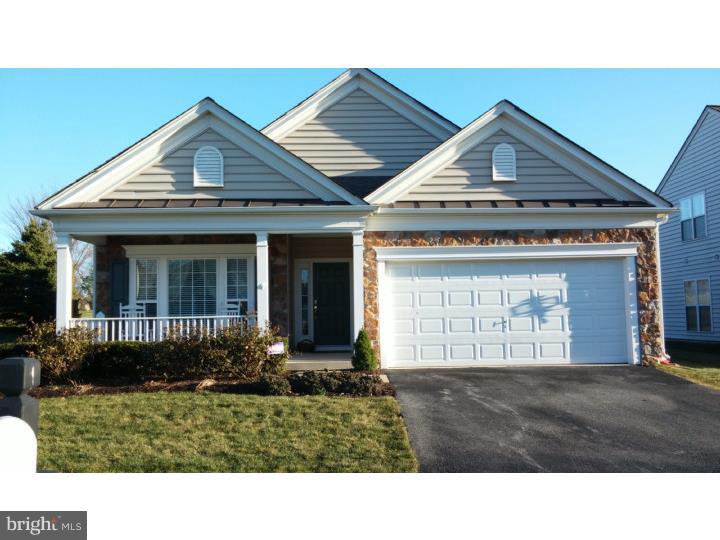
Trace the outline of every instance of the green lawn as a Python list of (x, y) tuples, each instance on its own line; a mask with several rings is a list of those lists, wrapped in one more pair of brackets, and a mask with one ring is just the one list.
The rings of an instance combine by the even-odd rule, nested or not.
[(673, 347), (668, 347), (672, 357), (672, 362), (678, 365), (667, 365), (657, 366), (663, 371), (687, 379), (693, 382), (711, 387), (720, 390), (720, 354), (706, 350), (702, 350)]
[(231, 394), (178, 392), (146, 394), (137, 393), (40, 399), (39, 469), (66, 472), (403, 472), (417, 469), (397, 403), (393, 398), (295, 397), (269, 397)]

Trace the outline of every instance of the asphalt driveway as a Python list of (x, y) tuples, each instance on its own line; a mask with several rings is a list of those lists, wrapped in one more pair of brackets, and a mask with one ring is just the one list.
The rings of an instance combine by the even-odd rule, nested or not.
[(397, 370), (387, 374), (395, 386), (421, 472), (720, 472), (720, 393), (650, 368), (623, 366), (573, 366), (569, 367), (527, 367), (426, 370)]

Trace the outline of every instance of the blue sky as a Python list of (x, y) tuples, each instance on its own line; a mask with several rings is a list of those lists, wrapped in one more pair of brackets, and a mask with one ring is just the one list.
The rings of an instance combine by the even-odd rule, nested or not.
[[(344, 71), (340, 69), (56, 70), (0, 70), (0, 229), (0, 250), (9, 246), (9, 231), (3, 220), (6, 207), (19, 197), (46, 195), (71, 182), (207, 95), (259, 129)], [(643, 184), (654, 190), (706, 103), (720, 103), (720, 70), (552, 69), (376, 69), (379, 74), (462, 127), (505, 97)]]

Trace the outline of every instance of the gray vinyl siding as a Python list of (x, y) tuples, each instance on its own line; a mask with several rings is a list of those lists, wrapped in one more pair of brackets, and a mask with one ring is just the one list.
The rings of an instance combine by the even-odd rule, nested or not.
[[(207, 130), (180, 148), (164, 157), (158, 162), (125, 182), (105, 198), (130, 199), (197, 198), (266, 199), (270, 198), (313, 199), (317, 197), (235, 144), (213, 130)], [(193, 183), (193, 161), (196, 150), (205, 145), (210, 145), (219, 149), (223, 155), (224, 165), (224, 188), (194, 188)]]
[[(456, 200), (527, 200), (612, 198), (528, 146), (503, 131), (498, 131), (461, 156), (454, 162), (425, 180), (400, 199), (401, 201)], [(499, 143), (507, 143), (512, 145), (516, 154), (516, 181), (508, 182), (496, 182), (492, 180), (492, 150)]]
[(330, 177), (355, 176), (375, 176), (388, 177), (393, 176), (440, 144), (440, 140), (359, 88), (279, 141), (280, 144)]
[[(700, 126), (659, 194), (678, 206), (681, 198), (703, 191), (705, 195), (707, 238), (682, 242), (679, 212), (671, 215), (667, 223), (660, 227), (662, 281), (665, 333), (667, 339), (710, 341), (720, 341), (720, 113), (711, 111)], [(684, 294), (684, 280), (709, 278), (711, 287), (713, 332), (688, 332), (686, 328)]]

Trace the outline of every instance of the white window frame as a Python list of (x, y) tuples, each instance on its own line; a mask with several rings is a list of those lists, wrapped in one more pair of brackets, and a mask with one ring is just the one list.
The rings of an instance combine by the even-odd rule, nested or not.
[[(130, 269), (129, 296), (128, 301), (130, 305), (140, 305), (145, 306), (148, 304), (156, 304), (156, 314), (159, 307), (160, 288), (160, 267), (159, 260), (155, 257), (137, 257), (130, 261)], [(138, 290), (139, 282), (137, 276), (137, 262), (141, 260), (152, 261), (156, 262), (156, 296), (155, 300), (140, 300), (138, 297)], [(145, 308), (145, 315), (150, 316), (147, 312), (147, 308)]]
[(168, 260), (173, 259), (216, 259), (216, 306), (215, 313), (219, 315), (227, 295), (227, 259), (236, 259), (245, 258), (248, 262), (248, 311), (257, 309), (256, 302), (256, 260), (254, 244), (219, 244), (197, 245), (183, 244), (185, 245), (134, 245), (123, 246), (129, 261), (129, 289), (132, 293), (134, 298), (137, 280), (136, 273), (136, 260), (141, 259), (154, 259), (158, 261), (157, 304), (157, 317), (169, 317), (169, 283)]
[[(513, 182), (517, 180), (517, 161), (515, 149), (510, 143), (500, 143), (495, 146), (492, 151), (492, 180), (495, 182)], [(510, 150), (512, 157), (512, 174), (509, 176), (501, 176), (496, 167), (496, 153), (502, 150)]]
[[(222, 152), (216, 147), (210, 145), (206, 145), (201, 147), (195, 152), (193, 160), (193, 183), (194, 187), (201, 187), (220, 188), (224, 187), (224, 160)], [(197, 166), (197, 158), (200, 153), (211, 149), (216, 155), (219, 160), (220, 168), (220, 172), (219, 183), (210, 182), (204, 181), (199, 178)]]
[[(685, 320), (686, 322), (685, 331), (695, 334), (706, 334), (714, 332), (713, 317), (712, 290), (712, 285), (710, 277), (696, 277), (698, 278), (684, 280), (682, 289), (683, 297), (683, 302), (685, 310)], [(700, 307), (710, 307), (710, 328), (707, 330), (702, 330), (700, 327)], [(698, 283), (700, 281), (707, 281), (708, 285), (709, 299), (709, 304), (700, 304), (700, 299)], [(685, 292), (685, 288), (687, 283), (693, 283), (696, 301), (696, 304), (689, 306), (686, 301)], [(692, 307), (696, 308), (695, 312), (696, 324), (696, 330), (689, 330), (687, 327), (687, 307)]]
[[(705, 191), (700, 191), (680, 199), (678, 205), (681, 211), (679, 216), (680, 222), (680, 233), (681, 241), (686, 242), (698, 240), (703, 240), (708, 237), (707, 228), (707, 213), (706, 196)], [(703, 236), (698, 236), (695, 227), (695, 219), (701, 216), (705, 217), (704, 224)], [(692, 238), (683, 238), (682, 233), (682, 223), (689, 220), (691, 223)], [(702, 196), (702, 212), (700, 213), (696, 211), (694, 201), (698, 196)], [(690, 216), (683, 219), (682, 207), (685, 202), (690, 206)]]

